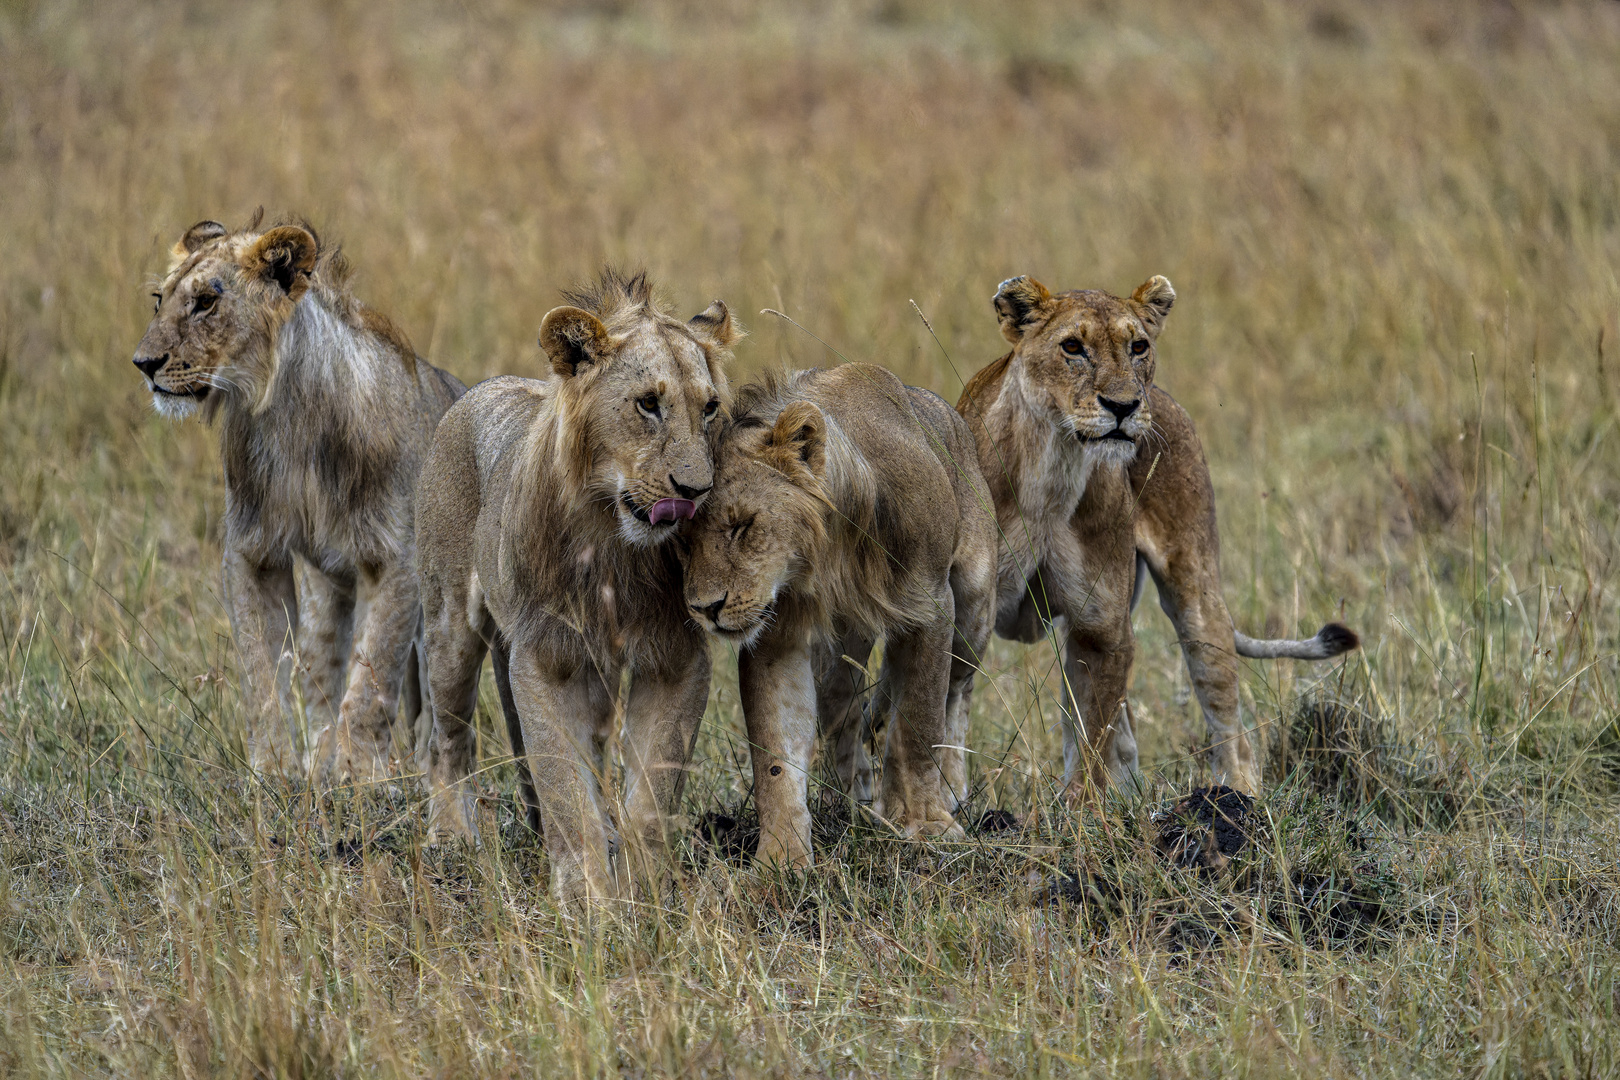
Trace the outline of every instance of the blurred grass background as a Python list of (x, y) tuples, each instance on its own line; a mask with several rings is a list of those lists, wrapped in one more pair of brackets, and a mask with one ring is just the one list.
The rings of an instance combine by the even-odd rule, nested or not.
[[(1516, 2), (911, 3), (74, 4), (5, 0), (0, 18), (0, 1072), (176, 1075), (1102, 1072), (1138, 1075), (1613, 1072), (1617, 958), (1616, 412), (1620, 325), (1620, 4)], [(1362, 632), (1366, 649), (1338, 666), (1248, 665), (1244, 709), (1272, 745), (1277, 873), (1317, 857), (1290, 823), (1307, 790), (1330, 790), (1379, 837), (1370, 857), (1406, 912), (1367, 947), (1322, 950), (1296, 922), (1188, 956), (1161, 933), (1166, 911), (1230, 903), (1136, 851), (1145, 875), (1108, 918), (1045, 907), (1028, 885), (1059, 867), (1108, 866), (1135, 816), (1077, 822), (1048, 812), (1057, 751), (1049, 650), (998, 646), (975, 715), (977, 807), (1006, 807), (1037, 826), (964, 862), (855, 831), (810, 881), (762, 880), (697, 855), (675, 904), (594, 936), (568, 924), (542, 897), (543, 856), (510, 831), (475, 855), (422, 851), (413, 792), (322, 802), (257, 788), (238, 769), (234, 658), (218, 583), (221, 483), (212, 431), (155, 418), (129, 361), (172, 241), (198, 218), (242, 223), (257, 205), (310, 218), (354, 259), (360, 297), (392, 316), (427, 358), (466, 379), (543, 372), (533, 337), (560, 290), (609, 262), (645, 266), (683, 312), (723, 297), (750, 327), (738, 368), (831, 363), (822, 346), (755, 311), (783, 309), (850, 357), (878, 362), (954, 401), (964, 378), (1003, 351), (988, 298), (1005, 276), (1122, 292), (1156, 272), (1177, 285), (1158, 375), (1199, 424), (1218, 491), (1228, 603), (1249, 633), (1304, 635), (1335, 617)], [(1196, 783), (1202, 729), (1169, 627), (1147, 599), (1132, 701), (1156, 794)], [(732, 660), (721, 656), (689, 809), (735, 808), (745, 792)]]

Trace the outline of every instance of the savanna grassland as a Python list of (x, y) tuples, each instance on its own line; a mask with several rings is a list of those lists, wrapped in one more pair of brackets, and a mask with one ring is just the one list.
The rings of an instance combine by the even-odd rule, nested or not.
[[(469, 5), (6, 3), (0, 15), (0, 1074), (180, 1076), (747, 1075), (1613, 1075), (1620, 1070), (1620, 669), (1620, 431), (1620, 5), (1605, 3), (1113, 2)], [(879, 362), (953, 400), (966, 377), (1003, 351), (988, 297), (1010, 275), (1122, 292), (1161, 272), (1180, 294), (1160, 344), (1159, 378), (1200, 425), (1219, 497), (1228, 604), (1248, 632), (1303, 636), (1336, 617), (1363, 633), (1365, 649), (1329, 665), (1244, 662), (1244, 712), (1267, 740), (1269, 789), (1233, 859), (1166, 856), (1164, 805), (1200, 782), (1201, 725), (1168, 621), (1144, 601), (1132, 701), (1150, 787), (1096, 816), (1062, 810), (1053, 650), (997, 643), (975, 703), (974, 813), (1003, 808), (1021, 823), (953, 847), (903, 844), (828, 801), (818, 870), (800, 878), (751, 872), (736, 855), (749, 788), (733, 657), (722, 653), (686, 806), (692, 821), (739, 820), (715, 845), (689, 841), (672, 891), (622, 921), (581, 925), (546, 900), (544, 851), (519, 829), (486, 679), (488, 839), (478, 851), (426, 848), (417, 786), (319, 796), (253, 780), (242, 766), (237, 675), (219, 583), (222, 480), (211, 430), (155, 417), (130, 362), (171, 242), (198, 218), (243, 223), (258, 206), (308, 217), (351, 256), (359, 295), (393, 317), (427, 358), (466, 379), (542, 372), (535, 329), (562, 289), (609, 263), (646, 266), (684, 314), (723, 297), (749, 326), (738, 368), (836, 363), (826, 347), (759, 309), (784, 310), (847, 357)]]

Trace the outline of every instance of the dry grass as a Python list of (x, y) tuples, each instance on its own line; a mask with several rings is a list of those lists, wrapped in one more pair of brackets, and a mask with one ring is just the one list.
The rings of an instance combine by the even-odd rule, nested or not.
[[(154, 5), (7, 2), (0, 12), (0, 1054), (0, 1074), (244, 1075), (1120, 1073), (1134, 1075), (1613, 1075), (1620, 994), (1616, 564), (1616, 375), (1620, 344), (1620, 8), (1613, 4), (1265, 2), (929, 5), (903, 0), (786, 5)], [(1221, 499), (1228, 601), (1250, 632), (1306, 632), (1341, 612), (1368, 644), (1342, 666), (1248, 668), (1244, 705), (1275, 746), (1262, 843), (1228, 865), (1180, 868), (1154, 850), (1152, 808), (1197, 780), (1199, 727), (1166, 621), (1144, 605), (1134, 701), (1155, 789), (1103, 819), (1065, 817), (1050, 804), (1057, 745), (1050, 650), (998, 647), (972, 732), (980, 800), (1035, 823), (958, 849), (921, 849), (829, 822), (824, 867), (805, 880), (759, 878), (694, 849), (669, 907), (587, 933), (542, 897), (543, 854), (512, 827), (476, 855), (420, 849), (421, 801), (408, 791), (319, 800), (257, 786), (241, 772), (233, 658), (218, 589), (220, 481), (211, 432), (154, 418), (128, 365), (168, 243), (198, 217), (242, 220), (256, 205), (308, 214), (347, 243), (365, 297), (397, 319), (427, 356), (465, 378), (539, 371), (534, 329), (558, 291), (607, 259), (647, 265), (683, 308), (785, 309), (844, 351), (948, 395), (1001, 349), (987, 297), (1010, 274), (1121, 290), (1162, 271), (1182, 295), (1162, 343), (1161, 379), (1200, 423)], [(736, 806), (744, 790), (733, 665), (722, 657), (689, 809)], [(827, 362), (818, 345), (757, 316), (741, 364)], [(927, 311), (949, 355), (937, 349), (907, 303)]]

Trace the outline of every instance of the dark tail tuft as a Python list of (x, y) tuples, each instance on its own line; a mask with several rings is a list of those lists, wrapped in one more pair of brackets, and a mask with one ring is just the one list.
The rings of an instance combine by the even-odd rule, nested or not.
[(1360, 644), (1359, 636), (1349, 628), (1338, 622), (1330, 622), (1322, 627), (1316, 636), (1327, 651), (1327, 656), (1335, 656), (1358, 648)]

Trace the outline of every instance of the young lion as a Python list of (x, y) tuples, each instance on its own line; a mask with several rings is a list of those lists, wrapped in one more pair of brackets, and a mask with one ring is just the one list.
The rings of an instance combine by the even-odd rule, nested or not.
[[(799, 867), (810, 862), (810, 819), (806, 796), (819, 710), (823, 731), (840, 736), (840, 778), (847, 784), (862, 779), (852, 764), (861, 725), (846, 722), (854, 704), (851, 681), (827, 670), (848, 658), (863, 665), (878, 635), (886, 636), (884, 700), (892, 703), (882, 793), (873, 808), (907, 835), (962, 833), (953, 816), (965, 782), (963, 750), (973, 678), (991, 629), (996, 568), (994, 522), (971, 433), (946, 402), (871, 365), (847, 364), (743, 388), (721, 444), (715, 489), (690, 536), (685, 601), (702, 626), (740, 646), (741, 697), (751, 746), (760, 826), (759, 860)], [(819, 639), (824, 655), (818, 666), (812, 652)]]
[(431, 771), (433, 828), (475, 840), (472, 719), (482, 658), (490, 650), (515, 755), (528, 763), (530, 825), (544, 825), (553, 894), (564, 901), (625, 896), (631, 886), (629, 867), (603, 798), (604, 750), (612, 731), (622, 673), (630, 672), (622, 739), (626, 776), (623, 823), (650, 874), (679, 798), (691, 749), (706, 703), (710, 672), (707, 643), (686, 615), (672, 539), (678, 522), (693, 517), (714, 482), (709, 430), (727, 392), (723, 366), (741, 332), (719, 300), (685, 324), (660, 309), (643, 274), (626, 279), (608, 270), (595, 285), (572, 293), (541, 322), (540, 342), (554, 369), (547, 381), (499, 377), (475, 386), (442, 420), (420, 479), (417, 522), (433, 729)]
[[(219, 417), (226, 490), (224, 587), (242, 667), (253, 769), (273, 773), (296, 773), (292, 671), (295, 653), (303, 663), (302, 696), (327, 724), (311, 741), (308, 765), (370, 778), (388, 769), (392, 723), (403, 687), (407, 715), (415, 720), (419, 705), (415, 664), (408, 663), (420, 614), (413, 560), (413, 493), (416, 476), (438, 418), (465, 390), (455, 378), (419, 359), (405, 337), (382, 315), (349, 295), (347, 262), (305, 225), (281, 225), (260, 233), (258, 214), (246, 228), (232, 232), (213, 220), (197, 223), (177, 242), (152, 320), (133, 358), (163, 415)], [(305, 562), (302, 589), (295, 589), (294, 556)], [(365, 614), (355, 627), (357, 600)]]
[[(1014, 349), (970, 379), (957, 406), (974, 433), (1005, 541), (1000, 553), (996, 633), (1024, 642), (1038, 640), (1054, 616), (1066, 616), (1065, 682), (1071, 695), (1064, 719), (1065, 783), (1071, 800), (1128, 777), (1137, 767), (1136, 743), (1123, 702), (1134, 649), (1130, 615), (1146, 573), (1153, 574), (1164, 611), (1174, 622), (1209, 731), (1215, 779), (1252, 793), (1258, 790), (1258, 771), (1251, 743), (1238, 715), (1236, 655), (1323, 659), (1356, 647), (1356, 635), (1335, 623), (1307, 641), (1257, 641), (1235, 633), (1222, 596), (1213, 492), (1201, 446), (1186, 412), (1153, 382), (1157, 339), (1176, 296), (1170, 283), (1159, 275), (1142, 284), (1128, 300), (1091, 290), (1054, 294), (1028, 276), (1005, 280), (994, 298), (1002, 332)], [(1080, 735), (1089, 745), (1083, 770)]]

